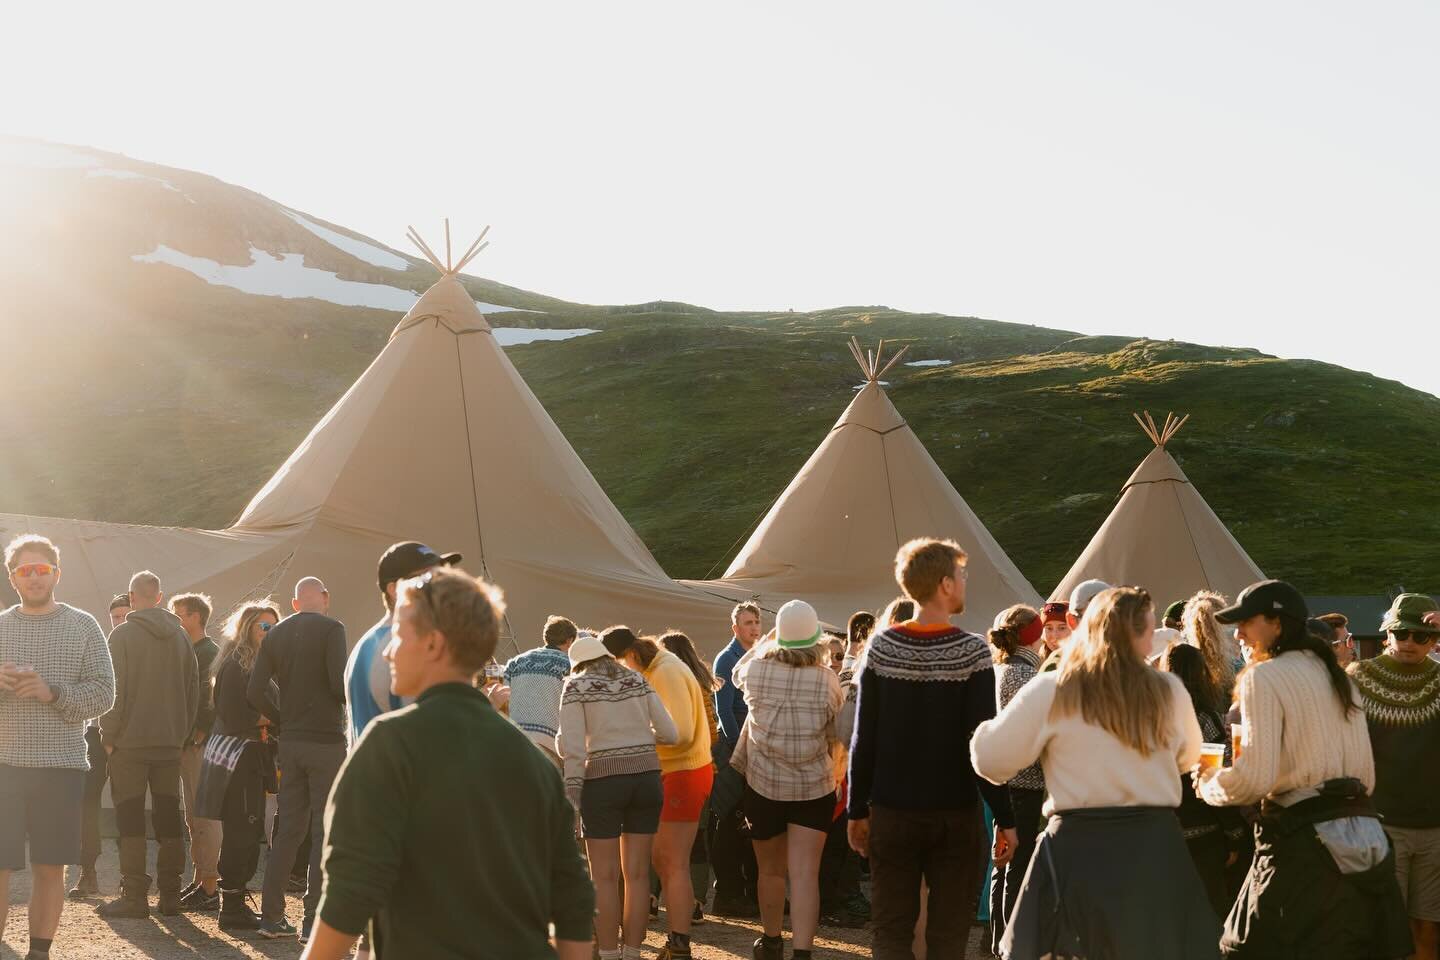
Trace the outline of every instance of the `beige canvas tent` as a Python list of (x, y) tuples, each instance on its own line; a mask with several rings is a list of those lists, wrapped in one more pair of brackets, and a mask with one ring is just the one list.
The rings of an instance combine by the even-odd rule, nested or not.
[(861, 389), (822, 442), (756, 528), (720, 580), (695, 584), (738, 596), (754, 596), (771, 611), (794, 597), (809, 601), (829, 625), (842, 626), (856, 609), (878, 610), (898, 593), (894, 572), (896, 548), (912, 538), (927, 536), (953, 538), (969, 552), (967, 611), (956, 621), (969, 630), (986, 631), (997, 612), (1015, 603), (1038, 603), (1040, 598), (937, 465), (886, 394), (879, 380), (903, 357), (904, 349), (885, 362), (883, 340), (875, 353), (863, 353), (853, 338), (850, 347), (865, 377)]
[(1175, 600), (1184, 599), (1201, 590), (1215, 590), (1233, 599), (1242, 588), (1265, 577), (1201, 496), (1165, 447), (1187, 420), (1168, 415), (1163, 426), (1158, 426), (1147, 411), (1144, 416), (1134, 415), (1154, 447), (1125, 484), (1115, 507), (1051, 596), (1064, 600), (1075, 586), (1087, 579), (1099, 579), (1108, 583), (1137, 585), (1146, 588), (1162, 607)]
[(148, 567), (159, 573), (168, 592), (203, 588), (222, 611), (247, 598), (290, 589), (298, 576), (319, 575), (331, 589), (335, 614), (346, 622), (353, 642), (382, 612), (374, 572), (379, 554), (392, 542), (413, 538), (464, 556), (463, 566), (502, 585), (510, 608), (501, 652), (537, 645), (546, 615), (557, 612), (591, 627), (626, 621), (641, 630), (686, 629), (704, 649), (715, 649), (728, 638), (729, 600), (671, 581), (595, 480), (508, 359), (456, 274), (482, 246), (479, 242), (453, 266), (420, 245), (443, 274), (396, 326), (384, 349), (247, 506), (235, 525), (222, 532), (0, 515), (0, 537), (32, 530), (54, 538), (63, 552), (61, 597), (102, 617), (111, 595), (125, 588), (132, 571)]

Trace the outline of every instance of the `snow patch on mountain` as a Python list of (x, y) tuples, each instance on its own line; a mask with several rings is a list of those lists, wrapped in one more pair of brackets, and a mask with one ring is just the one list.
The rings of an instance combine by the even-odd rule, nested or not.
[(156, 183), (168, 190), (183, 194), (182, 190), (167, 180), (128, 170), (113, 168), (100, 167), (87, 170), (85, 175), (90, 178), (103, 177), (125, 180), (142, 180)]
[[(345, 306), (369, 307), (400, 312), (406, 312), (419, 297), (414, 291), (387, 285), (340, 279), (334, 272), (306, 266), (301, 253), (286, 253), (276, 256), (253, 246), (249, 250), (252, 263), (245, 265), (222, 264), (210, 259), (189, 255), (162, 244), (150, 253), (133, 255), (131, 259), (137, 262), (165, 264), (183, 269), (213, 285), (229, 287), (246, 293), (287, 298), (314, 298)], [(512, 307), (476, 302), (477, 307), (484, 313), (521, 312)]]
[(293, 211), (281, 209), (281, 212), (311, 233), (335, 247), (366, 263), (379, 267), (400, 271), (408, 270), (412, 264), (400, 256), (371, 244), (334, 231), (313, 222)]

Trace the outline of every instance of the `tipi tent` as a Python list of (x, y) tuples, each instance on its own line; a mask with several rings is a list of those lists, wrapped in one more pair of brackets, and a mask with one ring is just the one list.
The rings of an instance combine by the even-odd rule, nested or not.
[(720, 579), (695, 584), (735, 596), (755, 597), (770, 611), (792, 598), (808, 600), (826, 622), (841, 627), (855, 610), (880, 608), (898, 593), (894, 572), (896, 548), (911, 539), (926, 536), (952, 538), (968, 552), (967, 608), (958, 623), (974, 631), (989, 629), (995, 613), (1015, 603), (1039, 603), (1037, 593), (954, 488), (885, 393), (879, 380), (904, 356), (905, 348), (885, 362), (883, 340), (875, 353), (863, 353), (853, 338), (850, 347), (865, 377), (862, 388), (758, 526)]
[(7, 536), (29, 529), (51, 536), (62, 549), (62, 598), (102, 615), (110, 595), (124, 588), (132, 571), (148, 567), (159, 573), (168, 591), (204, 589), (225, 609), (245, 598), (288, 589), (298, 576), (319, 575), (332, 591), (333, 613), (346, 622), (353, 642), (381, 613), (374, 570), (380, 553), (395, 540), (416, 539), (464, 555), (463, 567), (492, 579), (505, 590), (509, 610), (502, 650), (534, 646), (547, 614), (558, 613), (595, 628), (622, 621), (651, 632), (673, 626), (689, 631), (702, 646), (718, 644), (728, 632), (728, 601), (670, 580), (616, 509), (510, 362), (456, 274), (483, 247), (479, 241), (454, 265), (440, 261), (418, 237), (412, 237), (443, 274), (398, 324), (380, 354), (252, 500), (233, 527), (216, 532), (0, 515), (0, 532)]
[(1203, 590), (1215, 590), (1233, 599), (1242, 588), (1265, 577), (1201, 496), (1165, 447), (1188, 419), (1168, 415), (1162, 427), (1146, 412), (1143, 419), (1137, 414), (1135, 418), (1155, 447), (1125, 483), (1116, 506), (1051, 596), (1064, 600), (1075, 586), (1087, 579), (1143, 586), (1161, 606)]

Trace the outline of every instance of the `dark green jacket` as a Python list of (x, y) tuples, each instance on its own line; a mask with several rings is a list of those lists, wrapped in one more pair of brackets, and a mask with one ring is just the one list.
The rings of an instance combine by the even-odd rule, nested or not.
[(369, 924), (377, 958), (502, 958), (510, 960), (553, 957), (548, 927), (553, 922), (557, 938), (588, 942), (592, 936), (594, 891), (574, 837), (574, 815), (555, 767), (521, 732), (493, 709), (484, 694), (458, 682), (429, 688), (415, 703), (372, 721), (341, 770), (328, 803), (323, 892), (318, 914), (331, 928), (357, 935)]

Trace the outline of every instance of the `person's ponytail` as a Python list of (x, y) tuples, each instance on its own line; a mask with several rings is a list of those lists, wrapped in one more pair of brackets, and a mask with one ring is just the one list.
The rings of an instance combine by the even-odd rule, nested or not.
[(997, 616), (992, 627), (987, 634), (987, 640), (995, 649), (994, 660), (999, 663), (1008, 663), (1018, 649), (1027, 645), (1027, 633), (1034, 634), (1036, 640), (1040, 635), (1040, 630), (1035, 628), (1039, 625), (1043, 629), (1040, 612), (1026, 605), (1020, 604), (1006, 609)]

